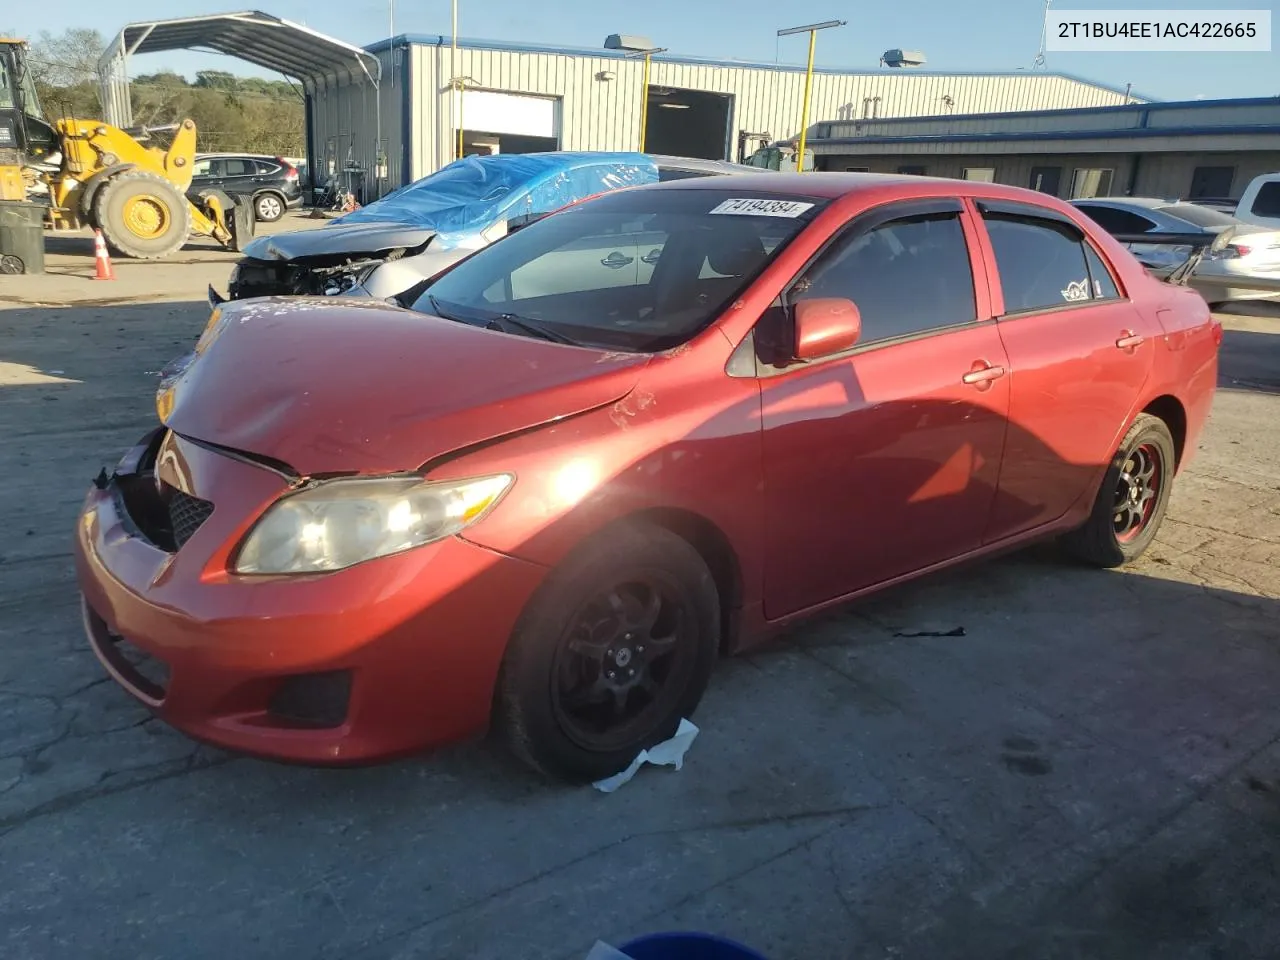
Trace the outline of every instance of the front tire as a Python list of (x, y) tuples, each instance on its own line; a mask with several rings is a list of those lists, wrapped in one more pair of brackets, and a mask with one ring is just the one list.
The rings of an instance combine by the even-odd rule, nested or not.
[(190, 202), (172, 183), (157, 175), (139, 170), (129, 170), (117, 174), (100, 187), (94, 196), (92, 220), (102, 232), (105, 240), (118, 254), (136, 259), (157, 259), (165, 257), (179, 250), (187, 240), (191, 226)]
[(513, 752), (543, 774), (577, 782), (598, 780), (623, 770), (640, 751), (673, 736), (681, 718), (691, 715), (706, 689), (719, 647), (720, 611), (718, 592), (704, 560), (686, 540), (660, 527), (625, 524), (587, 542), (553, 572), (525, 611), (511, 639), (501, 670), (496, 707), (499, 723)]
[(1144, 553), (1154, 539), (1163, 520), (1171, 492), (1176, 460), (1175, 444), (1166, 423), (1150, 414), (1140, 414), (1125, 435), (1101, 485), (1090, 516), (1086, 523), (1062, 538), (1063, 545), (1073, 555), (1087, 563), (1106, 568), (1117, 567), (1135, 560)]

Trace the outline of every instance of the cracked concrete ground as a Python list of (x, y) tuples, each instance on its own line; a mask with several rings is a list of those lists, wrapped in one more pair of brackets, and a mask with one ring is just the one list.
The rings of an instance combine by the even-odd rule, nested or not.
[[(723, 663), (696, 718), (702, 730), (681, 773), (648, 769), (614, 796), (537, 782), (488, 745), (470, 745), (378, 769), (321, 771), (278, 766), (198, 747), (148, 715), (105, 677), (82, 639), (67, 542), (86, 483), (150, 425), (155, 371), (196, 335), (207, 313), (201, 303), (167, 301), (142, 267), (126, 266), (146, 302), (0, 310), (0, 457), (7, 483), (0, 516), (0, 957), (26, 958), (582, 958), (596, 937), (615, 942), (656, 929), (699, 928), (737, 937), (773, 958), (1259, 958), (1280, 956), (1280, 491), (1280, 319), (1227, 318), (1222, 389), (1196, 462), (1179, 482), (1169, 519), (1149, 557), (1124, 573), (1078, 569), (1046, 546), (930, 579), (855, 605), (751, 655)], [(68, 299), (103, 296), (95, 285), (63, 279)]]

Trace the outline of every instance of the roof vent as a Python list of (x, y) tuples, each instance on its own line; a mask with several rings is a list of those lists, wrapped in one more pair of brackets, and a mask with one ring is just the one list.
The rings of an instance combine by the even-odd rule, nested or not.
[(881, 64), (892, 68), (908, 68), (919, 67), (927, 61), (924, 52), (913, 50), (905, 50), (896, 48), (885, 51), (880, 58)]

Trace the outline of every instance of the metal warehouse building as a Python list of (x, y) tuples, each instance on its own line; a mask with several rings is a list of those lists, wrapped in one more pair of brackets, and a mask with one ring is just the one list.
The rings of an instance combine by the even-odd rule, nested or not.
[[(430, 173), (454, 159), (458, 127), (462, 127), (466, 153), (552, 150), (640, 150), (644, 59), (616, 50), (530, 46), (483, 40), (459, 40), (455, 51), (448, 36), (407, 35), (368, 47), (380, 66), (376, 85), (356, 70), (308, 78), (306, 84), (309, 149), (318, 178), (349, 165), (365, 173), (367, 199)], [(645, 149), (651, 152), (720, 159), (739, 159), (740, 143), (797, 136), (804, 82), (803, 67), (656, 54), (652, 59)], [(949, 74), (884, 68), (870, 71), (816, 70), (810, 117), (845, 120), (1114, 106), (1136, 100), (1126, 92), (1065, 75), (1039, 72)], [(385, 162), (385, 180), (374, 178), (380, 153)]]
[(835, 120), (816, 124), (809, 142), (818, 168), (834, 170), (863, 170), (988, 180), (1036, 189), (1065, 198), (1096, 196), (1150, 196), (1172, 198), (1236, 198), (1255, 175), (1280, 170), (1280, 98), (1151, 103), (1070, 110), (1047, 110), (993, 115), (975, 110), (966, 115), (913, 118)]

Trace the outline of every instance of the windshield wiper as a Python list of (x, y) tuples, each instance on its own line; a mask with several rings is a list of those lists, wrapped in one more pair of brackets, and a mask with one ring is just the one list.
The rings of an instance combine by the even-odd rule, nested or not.
[(466, 322), (465, 320), (443, 309), (439, 300), (433, 295), (427, 293), (427, 299), (431, 307), (434, 314), (444, 319), (456, 322)]
[(531, 335), (554, 342), (570, 345), (579, 346), (579, 342), (569, 337), (532, 320), (508, 313), (504, 313), (496, 316), (485, 325), (487, 329), (503, 330), (504, 324)]
[[(570, 345), (581, 346), (580, 342), (545, 326), (533, 320), (510, 313), (493, 313), (489, 311), (472, 310), (458, 311), (451, 305), (449, 309), (444, 309), (442, 303), (433, 295), (427, 293), (427, 300), (435, 314), (447, 320), (475, 325), (482, 324), (484, 328), (508, 333), (517, 332), (554, 342)], [(472, 319), (468, 319), (465, 313), (470, 313)]]

